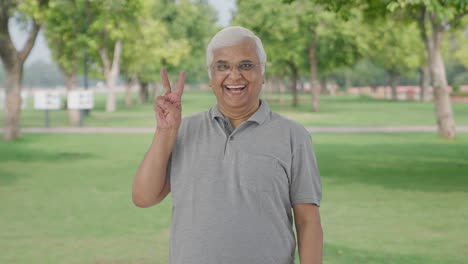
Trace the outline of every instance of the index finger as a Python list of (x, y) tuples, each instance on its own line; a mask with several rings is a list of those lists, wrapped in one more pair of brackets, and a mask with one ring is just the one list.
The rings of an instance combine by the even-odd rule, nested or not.
[(184, 88), (185, 78), (185, 73), (183, 70), (180, 74), (177, 86), (175, 93), (180, 96), (182, 96)]
[(160, 72), (162, 80), (163, 87), (165, 88), (165, 93), (166, 95), (170, 93), (171, 93), (171, 88), (169, 80), (167, 74), (166, 70), (163, 67)]

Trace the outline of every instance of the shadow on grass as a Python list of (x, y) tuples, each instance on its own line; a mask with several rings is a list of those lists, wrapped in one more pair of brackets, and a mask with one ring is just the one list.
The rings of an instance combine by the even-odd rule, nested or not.
[(364, 183), (381, 186), (385, 188), (437, 192), (468, 192), (468, 146), (467, 142), (460, 144), (420, 143), (407, 142), (403, 143), (396, 143), (366, 144), (347, 143), (339, 144), (334, 143), (316, 144), (316, 150), (322, 177), (334, 180), (334, 184)]
[(0, 186), (4, 186), (12, 184), (18, 179), (19, 175), (18, 175), (11, 171), (0, 168)]
[(45, 151), (29, 146), (32, 140), (23, 138), (13, 142), (0, 141), (0, 186), (12, 184), (25, 175), (18, 175), (15, 171), (18, 166), (24, 167), (32, 163), (43, 163), (45, 168), (49, 162), (50, 163), (66, 161), (75, 162), (79, 160), (92, 159), (97, 156), (90, 153), (82, 152), (66, 151), (66, 150), (58, 152)]
[(47, 152), (20, 146), (7, 145), (3, 145), (0, 151), (0, 163), (13, 162), (23, 162), (52, 161), (67, 161), (65, 160), (75, 161), (79, 159), (90, 159), (96, 156), (90, 153), (68, 151), (58, 152)]
[[(334, 245), (334, 244), (325, 243), (324, 248), (324, 263), (332, 263), (363, 264), (370, 263), (389, 264), (394, 263), (417, 264), (423, 263), (428, 264), (451, 263), (463, 263), (461, 262), (454, 262), (453, 260), (439, 259), (435, 259), (431, 256), (411, 255), (399, 255), (376, 251), (370, 251)], [(299, 263), (298, 259), (295, 263)]]

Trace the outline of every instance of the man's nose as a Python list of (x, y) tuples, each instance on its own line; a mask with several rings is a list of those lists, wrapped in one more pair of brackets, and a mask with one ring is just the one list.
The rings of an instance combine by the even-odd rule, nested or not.
[(234, 79), (238, 79), (243, 77), (242, 76), (241, 72), (237, 66), (232, 66), (232, 67), (229, 73), (228, 78)]

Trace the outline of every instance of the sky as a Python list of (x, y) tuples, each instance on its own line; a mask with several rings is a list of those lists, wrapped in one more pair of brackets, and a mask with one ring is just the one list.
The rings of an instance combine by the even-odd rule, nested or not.
[[(36, 40), (35, 46), (33, 48), (28, 58), (25, 63), (28, 65), (36, 61), (40, 60), (46, 62), (51, 62), (52, 60), (50, 50), (49, 50), (44, 36), (41, 31)], [(235, 7), (235, 0), (209, 0), (208, 2), (217, 10), (219, 19), (218, 25), (223, 26), (227, 26), (229, 23), (231, 18), (231, 14)], [(12, 21), (10, 21), (10, 31), (12, 35), (13, 42), (14, 42), (16, 47), (18, 48), (22, 46), (26, 39), (27, 35), (19, 29), (17, 25)]]

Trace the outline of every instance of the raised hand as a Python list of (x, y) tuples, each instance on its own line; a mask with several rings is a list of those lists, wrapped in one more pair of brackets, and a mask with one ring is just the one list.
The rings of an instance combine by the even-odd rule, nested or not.
[(157, 97), (155, 102), (154, 109), (156, 113), (157, 125), (157, 131), (162, 132), (177, 132), (180, 125), (181, 119), (181, 99), (183, 92), (184, 88), (184, 84), (185, 72), (181, 72), (176, 89), (173, 92), (171, 89), (170, 83), (165, 69), (161, 69), (161, 74), (163, 86), (165, 90), (165, 95)]

